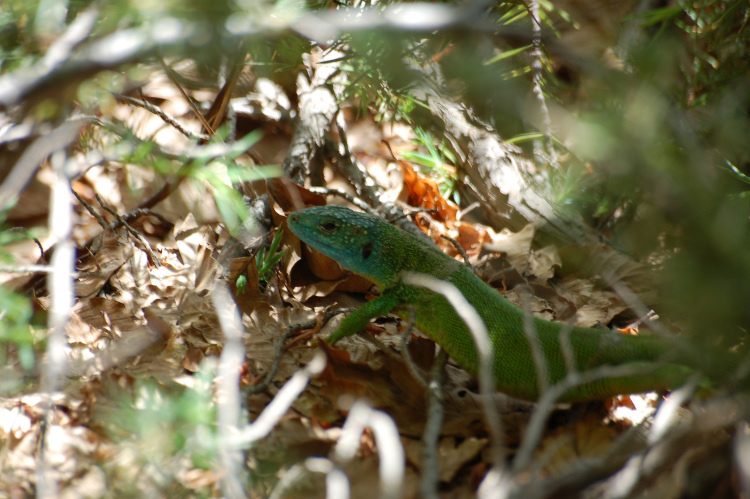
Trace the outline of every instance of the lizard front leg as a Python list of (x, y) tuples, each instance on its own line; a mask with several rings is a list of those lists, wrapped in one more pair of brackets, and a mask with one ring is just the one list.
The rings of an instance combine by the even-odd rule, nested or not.
[(370, 320), (388, 313), (400, 304), (400, 300), (395, 295), (387, 293), (370, 301), (347, 316), (341, 323), (337, 330), (332, 333), (326, 340), (329, 344), (333, 344), (340, 339), (347, 336), (353, 335), (365, 329)]

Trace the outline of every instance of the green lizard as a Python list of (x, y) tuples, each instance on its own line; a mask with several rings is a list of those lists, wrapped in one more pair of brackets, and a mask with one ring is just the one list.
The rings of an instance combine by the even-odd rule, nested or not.
[(536, 318), (524, 318), (525, 313), (476, 276), (471, 270), (435, 247), (426, 244), (415, 237), (375, 217), (337, 206), (326, 206), (300, 210), (289, 215), (287, 223), (292, 232), (311, 247), (339, 262), (345, 268), (369, 279), (381, 289), (381, 295), (349, 315), (328, 339), (330, 343), (363, 330), (371, 319), (394, 311), (404, 317), (409, 316), (404, 306), (412, 306), (417, 327), (445, 349), (456, 362), (473, 376), (477, 376), (479, 359), (472, 335), (463, 321), (443, 296), (426, 289), (405, 284), (399, 277), (405, 271), (423, 273), (453, 283), (480, 315), (486, 325), (494, 351), (493, 368), (496, 388), (503, 393), (522, 399), (535, 400), (541, 395), (531, 345), (523, 329), (531, 325), (544, 355), (549, 387), (567, 377), (568, 369), (561, 347), (561, 329), (566, 328), (577, 371), (582, 372), (602, 365), (632, 365), (638, 374), (613, 378), (604, 378), (569, 389), (559, 401), (577, 401), (601, 399), (619, 394), (636, 393), (680, 386), (692, 372), (688, 367), (674, 363), (658, 364), (666, 359), (669, 350), (659, 338), (646, 335), (634, 336), (603, 330), (569, 326)]

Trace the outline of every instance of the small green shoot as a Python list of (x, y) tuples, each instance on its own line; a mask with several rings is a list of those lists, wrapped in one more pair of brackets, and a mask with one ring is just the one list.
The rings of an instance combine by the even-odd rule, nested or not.
[(245, 276), (244, 274), (239, 276), (236, 280), (235, 284), (236, 286), (237, 294), (242, 294), (246, 291), (247, 283), (248, 280), (246, 274)]
[(286, 249), (278, 251), (283, 235), (283, 229), (276, 232), (267, 253), (265, 247), (261, 247), (256, 254), (256, 263), (258, 271), (259, 285), (259, 289), (263, 292), (267, 283), (271, 276), (274, 267), (278, 264), (285, 253)]
[(446, 162), (455, 163), (455, 156), (441, 144), (439, 148), (435, 145), (436, 141), (435, 136), (419, 127), (415, 127), (414, 130), (417, 136), (415, 142), (427, 149), (427, 154), (417, 151), (408, 151), (401, 153), (401, 157), (406, 160), (421, 166), (420, 171), (425, 174), (432, 175), (436, 178), (441, 193), (446, 199), (451, 199), (458, 204), (460, 204), (460, 195), (456, 188), (457, 178), (455, 173), (445, 168)]

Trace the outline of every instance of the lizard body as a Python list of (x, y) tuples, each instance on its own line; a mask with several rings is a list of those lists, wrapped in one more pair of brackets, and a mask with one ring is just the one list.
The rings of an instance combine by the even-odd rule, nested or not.
[(290, 214), (287, 221), (289, 227), (303, 242), (340, 263), (344, 268), (368, 278), (380, 288), (382, 294), (349, 315), (328, 339), (330, 343), (363, 330), (372, 318), (394, 311), (404, 317), (408, 315), (403, 306), (413, 307), (417, 327), (445, 349), (458, 364), (475, 377), (479, 368), (479, 357), (470, 331), (447, 300), (440, 294), (401, 282), (400, 275), (405, 271), (427, 274), (449, 282), (456, 286), (479, 314), (487, 327), (494, 350), (493, 370), (496, 388), (505, 394), (528, 400), (537, 400), (541, 394), (538, 372), (524, 327), (530, 328), (543, 352), (549, 387), (565, 378), (569, 371), (561, 344), (561, 331), (565, 328), (577, 371), (582, 372), (604, 365), (633, 365), (635, 375), (603, 378), (568, 390), (559, 401), (576, 401), (602, 399), (619, 394), (636, 393), (675, 387), (683, 383), (692, 371), (688, 367), (674, 363), (660, 364), (670, 352), (659, 338), (647, 335), (631, 336), (604, 330), (569, 326), (525, 315), (522, 309), (511, 303), (458, 261), (411, 235), (375, 217), (337, 206), (326, 206), (306, 209)]

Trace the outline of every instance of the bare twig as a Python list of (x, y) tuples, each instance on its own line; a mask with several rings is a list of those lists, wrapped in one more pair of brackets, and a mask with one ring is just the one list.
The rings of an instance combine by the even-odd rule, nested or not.
[(325, 354), (319, 350), (305, 368), (296, 372), (279, 391), (254, 422), (242, 429), (237, 436), (228, 444), (239, 448), (244, 447), (267, 436), (296, 399), (304, 390), (312, 377), (317, 375), (325, 368), (326, 362)]
[(542, 394), (546, 391), (549, 385), (549, 381), (547, 369), (547, 363), (545, 353), (538, 338), (533, 316), (525, 310), (523, 310), (523, 331), (525, 336), (528, 341), (535, 367), (537, 380), (538, 393)]
[(81, 196), (74, 190), (73, 194), (89, 213), (91, 215), (95, 218), (101, 227), (105, 229), (109, 228), (110, 226), (98, 211), (95, 210), (93, 206), (89, 203)]
[(103, 200), (99, 194), (96, 194), (97, 200), (103, 208), (114, 216), (126, 229), (134, 237), (141, 243), (148, 255), (154, 265), (158, 267), (162, 265), (160, 260), (156, 255), (148, 242), (143, 235), (127, 223), (117, 212), (114, 208), (110, 206)]
[(11, 201), (17, 198), (36, 173), (43, 160), (51, 154), (67, 146), (78, 137), (83, 124), (78, 121), (69, 121), (62, 124), (51, 132), (42, 137), (37, 138), (22, 154), (0, 187), (0, 210), (5, 209)]
[(352, 407), (342, 429), (342, 433), (334, 450), (335, 460), (343, 465), (351, 461), (355, 456), (359, 448), (363, 431), (368, 426), (372, 429), (379, 452), (380, 460), (379, 470), (381, 490), (380, 497), (384, 499), (401, 499), (405, 467), (405, 453), (399, 437), (398, 429), (390, 416), (385, 413), (371, 408), (363, 400), (358, 400)]
[(437, 446), (443, 421), (443, 397), (442, 393), (443, 371), (448, 360), (448, 354), (441, 348), (436, 358), (430, 373), (430, 380), (428, 386), (428, 399), (427, 418), (422, 439), (422, 450), (420, 488), (423, 499), (438, 499), (439, 469)]
[(641, 375), (655, 370), (661, 367), (657, 362), (652, 365), (644, 366), (643, 364), (605, 365), (579, 373), (574, 371), (567, 374), (565, 378), (545, 391), (540, 398), (527, 428), (526, 435), (513, 463), (513, 469), (515, 473), (520, 473), (528, 467), (535, 449), (543, 434), (545, 422), (559, 399), (570, 389), (602, 379)]
[(51, 299), (49, 318), (49, 327), (50, 331), (47, 344), (46, 361), (43, 366), (41, 388), (43, 395), (44, 423), (40, 438), (37, 471), (37, 498), (57, 497), (57, 481), (50, 471), (47, 459), (47, 443), (45, 438), (52, 424), (52, 413), (51, 398), (65, 374), (67, 364), (65, 327), (68, 323), (75, 296), (73, 274), (75, 263), (75, 250), (71, 237), (73, 226), (72, 217), (73, 209), (70, 195), (72, 188), (64, 170), (67, 155), (62, 151), (57, 151), (52, 158), (52, 166), (56, 176), (52, 192), (49, 227), (57, 246), (50, 265), (55, 269), (49, 276), (49, 287)]
[(306, 472), (318, 473), (322, 473), (326, 475), (326, 499), (349, 499), (350, 495), (350, 488), (348, 479), (345, 473), (329, 459), (316, 457), (306, 459), (303, 464), (295, 464), (286, 472), (282, 475), (267, 499), (281, 499), (290, 488), (298, 481), (305, 477)]
[(365, 202), (359, 198), (351, 195), (343, 190), (314, 186), (309, 188), (310, 191), (317, 194), (326, 195), (335, 195), (347, 200), (364, 211), (375, 216), (379, 215), (377, 211), (371, 207)]
[(243, 467), (242, 453), (228, 444), (238, 434), (240, 423), (240, 377), (245, 356), (245, 349), (242, 339), (244, 329), (235, 303), (227, 286), (223, 281), (217, 281), (212, 289), (211, 294), (223, 333), (226, 339), (219, 362), (218, 371), (219, 386), (217, 391), (218, 407), (218, 428), (220, 437), (220, 447), (219, 452), (222, 462), (221, 473), (224, 496), (230, 498), (237, 499), (246, 497), (242, 484)]
[(215, 131), (207, 121), (204, 116), (179, 82), (175, 72), (162, 60), (162, 66), (168, 78), (179, 91), (207, 132), (209, 136), (215, 136)]
[(424, 387), (427, 387), (427, 382), (414, 362), (408, 349), (408, 343), (415, 326), (416, 318), (416, 314), (414, 308), (411, 306), (407, 306), (409, 316), (406, 329), (401, 333), (402, 345), (402, 353), (408, 368), (413, 377)]
[[(281, 361), (281, 356), (284, 349), (284, 344), (291, 334), (300, 330), (316, 327), (320, 322), (316, 319), (306, 322), (292, 325), (286, 328), (279, 338), (276, 345), (273, 361), (271, 366), (263, 381), (245, 389), (247, 394), (253, 394), (260, 393), (266, 390), (275, 376)], [(323, 322), (325, 322), (335, 315), (350, 312), (349, 308), (329, 310), (323, 314)]]
[[(534, 152), (539, 164), (545, 166), (548, 162), (554, 169), (560, 169), (552, 142), (552, 123), (542, 87), (542, 72), (543, 68), (542, 63), (543, 58), (542, 43), (542, 36), (539, 6), (540, 0), (531, 0), (529, 13), (532, 19), (532, 33), (533, 55), (532, 61), (533, 81), (532, 89), (539, 105), (542, 119), (542, 126), (543, 138), (541, 142), (538, 139), (534, 141)], [(544, 160), (546, 155), (547, 161)]]
[(464, 249), (458, 242), (457, 240), (449, 236), (441, 234), (442, 238), (450, 242), (454, 247), (461, 255), (464, 261), (464, 265), (474, 272), (474, 267), (470, 264), (469, 258)]
[(429, 275), (413, 272), (405, 272), (401, 279), (405, 284), (425, 288), (444, 297), (451, 305), (457, 314), (464, 322), (472, 335), (478, 353), (479, 363), (478, 375), (479, 387), (484, 415), (491, 434), (492, 446), (492, 461), (494, 466), (503, 467), (503, 442), (502, 421), (493, 402), (494, 381), (493, 370), (494, 348), (490, 340), (487, 328), (481, 317), (456, 286), (449, 282)]
[[(26, 265), (22, 266), (0, 265), (0, 272), (13, 273), (52, 273), (55, 271), (55, 267), (50, 265)], [(75, 278), (81, 275), (77, 272), (75, 272), (71, 275)]]
[(141, 100), (119, 94), (115, 94), (115, 97), (118, 101), (143, 108), (162, 119), (166, 123), (190, 139), (197, 140), (210, 140), (211, 135), (199, 133), (194, 133), (188, 130), (174, 117), (159, 107), (152, 104), (145, 100)]

